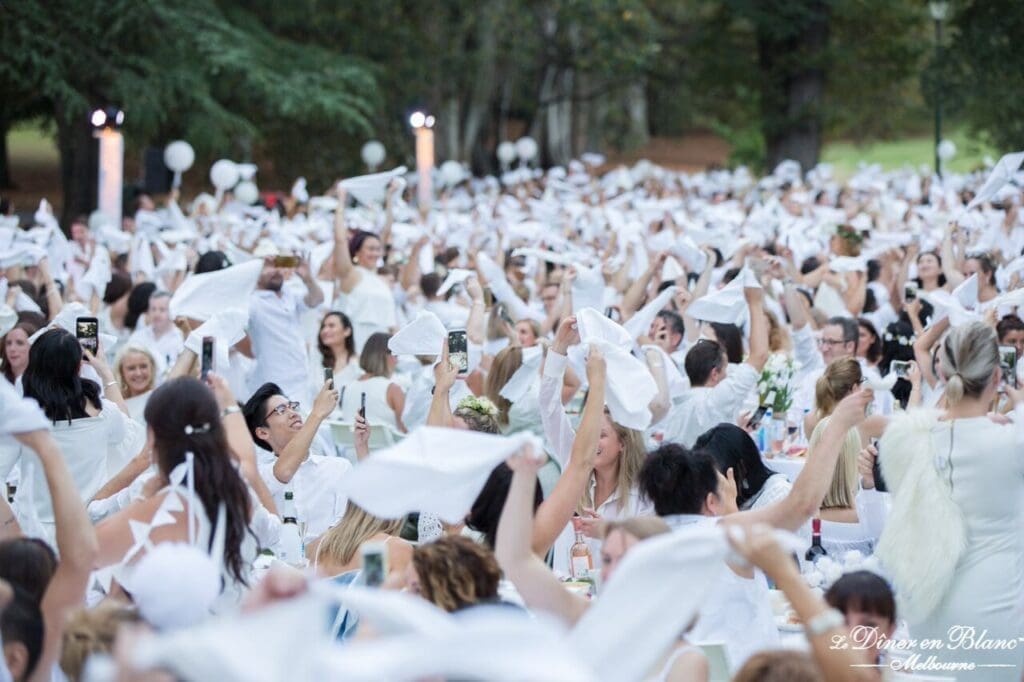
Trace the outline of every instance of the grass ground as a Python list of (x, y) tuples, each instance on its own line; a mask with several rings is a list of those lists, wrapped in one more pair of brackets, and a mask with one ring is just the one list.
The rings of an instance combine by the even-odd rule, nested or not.
[[(835, 166), (838, 177), (848, 177), (855, 172), (859, 162), (876, 163), (888, 171), (907, 166), (916, 168), (924, 164), (930, 168), (934, 165), (934, 137), (916, 137), (857, 146), (847, 142), (834, 142), (826, 144), (822, 152), (822, 160)], [(969, 139), (963, 130), (952, 131), (947, 138), (954, 142), (957, 152), (953, 159), (943, 164), (943, 168), (956, 172), (967, 172), (983, 165), (986, 155), (997, 160), (1001, 154), (992, 148)]]

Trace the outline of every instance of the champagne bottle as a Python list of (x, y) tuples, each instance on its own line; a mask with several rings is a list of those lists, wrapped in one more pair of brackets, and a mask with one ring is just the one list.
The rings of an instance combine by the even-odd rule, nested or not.
[(282, 514), (282, 524), (278, 546), (278, 558), (282, 561), (291, 565), (300, 566), (304, 565), (304, 549), (295, 506), (293, 492), (289, 490), (285, 492)]
[(812, 543), (805, 555), (805, 560), (812, 564), (820, 558), (828, 554), (822, 545), (821, 534), (821, 519), (817, 517), (812, 519)]

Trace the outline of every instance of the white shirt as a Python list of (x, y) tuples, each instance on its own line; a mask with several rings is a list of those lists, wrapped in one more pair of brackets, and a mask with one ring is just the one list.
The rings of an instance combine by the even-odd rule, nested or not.
[(260, 474), (272, 495), (279, 512), (284, 506), (284, 493), (291, 490), (299, 522), (305, 524), (305, 538), (312, 539), (323, 534), (343, 516), (347, 503), (347, 498), (337, 492), (341, 478), (353, 467), (345, 458), (311, 455), (301, 464), (289, 483), (281, 483), (273, 473), (273, 461), (259, 465)]
[(687, 447), (691, 447), (698, 437), (709, 429), (720, 423), (734, 423), (743, 403), (755, 388), (759, 374), (753, 366), (745, 363), (736, 366), (732, 366), (725, 379), (713, 387), (694, 387), (673, 405), (671, 412), (662, 422), (665, 440), (680, 443)]
[(249, 331), (256, 362), (250, 381), (250, 387), (254, 390), (266, 382), (275, 382), (287, 397), (308, 404), (307, 383), (307, 360), (304, 341), (301, 331), (301, 314), (307, 309), (302, 294), (288, 289), (282, 289), (280, 293), (264, 290), (257, 290), (251, 295), (250, 308)]
[[(157, 336), (151, 326), (146, 325), (133, 332), (128, 341), (129, 345), (136, 345), (151, 351), (156, 357), (158, 365), (158, 373), (161, 375), (173, 365), (184, 348), (184, 339), (180, 330), (173, 326), (161, 336)], [(159, 385), (162, 376), (156, 378)]]

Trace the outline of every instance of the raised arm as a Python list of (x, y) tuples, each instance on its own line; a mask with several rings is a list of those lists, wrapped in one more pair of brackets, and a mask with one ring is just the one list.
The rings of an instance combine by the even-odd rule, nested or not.
[(657, 385), (658, 391), (655, 397), (648, 406), (652, 414), (651, 424), (657, 424), (667, 415), (672, 406), (664, 360), (661, 351), (654, 347), (644, 347), (644, 358), (649, 370)]
[[(938, 379), (932, 369), (931, 349), (939, 340), (949, 326), (949, 321), (948, 317), (923, 330), (917, 330), (917, 337), (913, 344), (914, 355), (922, 377), (930, 387), (934, 388)], [(916, 314), (912, 314), (910, 319), (917, 320)]]
[(434, 368), (435, 385), (430, 407), (425, 425), (450, 428), (454, 426), (453, 417), (450, 405), (450, 391), (457, 379), (458, 369), (451, 364), (448, 353), (448, 343), (445, 339), (440, 360)]
[(942, 270), (946, 280), (946, 287), (950, 289), (954, 288), (963, 282), (965, 279), (959, 268), (959, 262), (953, 244), (953, 240), (954, 234), (958, 232), (958, 226), (956, 222), (950, 222), (945, 229), (941, 248)]
[(565, 468), (571, 453), (575, 439), (575, 431), (565, 411), (561, 395), (568, 360), (567, 353), (570, 346), (580, 342), (575, 317), (568, 317), (560, 322), (551, 348), (545, 356), (539, 398), (542, 426), (545, 435), (553, 446), (554, 456), (560, 467)]
[(483, 346), (486, 340), (486, 321), (484, 296), (482, 288), (477, 277), (473, 276), (466, 281), (466, 290), (472, 299), (472, 303), (466, 325), (467, 341), (472, 344), (479, 346)]
[(289, 483), (303, 462), (308, 458), (310, 447), (322, 422), (332, 413), (338, 403), (338, 391), (334, 389), (330, 382), (325, 382), (315, 399), (311, 413), (300, 429), (277, 457), (273, 467), (274, 477), (283, 484)]
[(866, 298), (866, 294), (867, 280), (866, 273), (858, 272), (849, 272), (845, 274), (846, 288), (842, 295), (845, 306), (852, 316), (859, 316), (863, 310)]
[(63, 302), (59, 288), (51, 273), (49, 266), (48, 258), (44, 257), (40, 261), (38, 266), (43, 278), (46, 291), (48, 322), (53, 320), (63, 307)]
[(83, 348), (83, 357), (96, 371), (103, 384), (104, 397), (114, 403), (123, 414), (130, 417), (130, 413), (121, 392), (120, 385), (116, 380), (106, 360), (106, 354), (101, 342), (96, 355)]
[(498, 526), (495, 545), (495, 555), (505, 575), (516, 587), (526, 606), (532, 610), (542, 610), (552, 614), (570, 625), (575, 624), (585, 611), (588, 605), (584, 599), (569, 592), (531, 549), (532, 523), (532, 508), (537, 481), (536, 474), (542, 463), (535, 456), (528, 445), (523, 451), (506, 461), (514, 474)]
[(606, 361), (599, 351), (592, 346), (587, 363), (587, 370), (590, 389), (573, 446), (569, 460), (554, 489), (538, 510), (533, 529), (532, 546), (534, 553), (541, 557), (545, 554), (571, 519), (588, 484), (595, 462), (603, 415), (606, 377)]
[(831, 484), (837, 462), (848, 431), (864, 421), (866, 408), (873, 398), (871, 390), (862, 390), (853, 393), (842, 400), (834, 411), (818, 445), (808, 453), (807, 461), (797, 478), (788, 496), (774, 504), (758, 510), (743, 511), (726, 516), (724, 522), (741, 524), (764, 523), (787, 530), (795, 531), (817, 512)]
[(338, 205), (335, 212), (334, 231), (335, 248), (334, 253), (334, 261), (335, 273), (340, 289), (347, 294), (358, 284), (360, 276), (352, 262), (352, 256), (349, 251), (349, 235), (345, 224), (344, 213), (347, 196), (347, 190), (339, 185), (337, 189)]
[(750, 342), (749, 355), (746, 362), (760, 372), (766, 363), (769, 355), (768, 324), (763, 308), (764, 290), (758, 287), (744, 287), (744, 294), (748, 307), (750, 322)]
[(422, 275), (419, 264), (419, 254), (425, 248), (430, 247), (431, 241), (429, 235), (423, 235), (412, 247), (408, 261), (402, 266), (400, 274), (400, 281), (403, 289), (407, 291), (415, 287), (419, 287), (421, 276)]
[(324, 294), (322, 289), (317, 281), (310, 271), (309, 263), (307, 259), (303, 259), (295, 271), (307, 288), (307, 293), (304, 299), (305, 305), (310, 308), (314, 308), (319, 305), (324, 301)]
[(57, 444), (45, 430), (15, 435), (23, 445), (33, 450), (39, 458), (52, 500), (56, 532), (56, 543), (60, 561), (42, 599), (41, 608), (44, 617), (45, 631), (43, 651), (32, 680), (49, 680), (53, 667), (59, 659), (63, 633), (68, 614), (74, 609), (83, 605), (90, 575), (99, 553), (97, 537), (73, 479)]
[(642, 306), (646, 291), (653, 278), (660, 273), (667, 258), (667, 253), (661, 252), (651, 263), (647, 270), (629, 286), (622, 300), (621, 309), (623, 320), (628, 320)]

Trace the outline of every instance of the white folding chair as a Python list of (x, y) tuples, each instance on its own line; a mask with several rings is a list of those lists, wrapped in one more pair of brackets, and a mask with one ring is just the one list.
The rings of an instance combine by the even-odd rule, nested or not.
[[(371, 452), (375, 450), (391, 447), (401, 439), (402, 435), (384, 424), (370, 424), (370, 436), (368, 445)], [(345, 422), (332, 420), (327, 422), (330, 429), (332, 439), (337, 446), (354, 451), (354, 433), (352, 424)]]
[(698, 645), (701, 649), (708, 660), (708, 682), (729, 682), (731, 678), (728, 653), (723, 643), (705, 643)]

